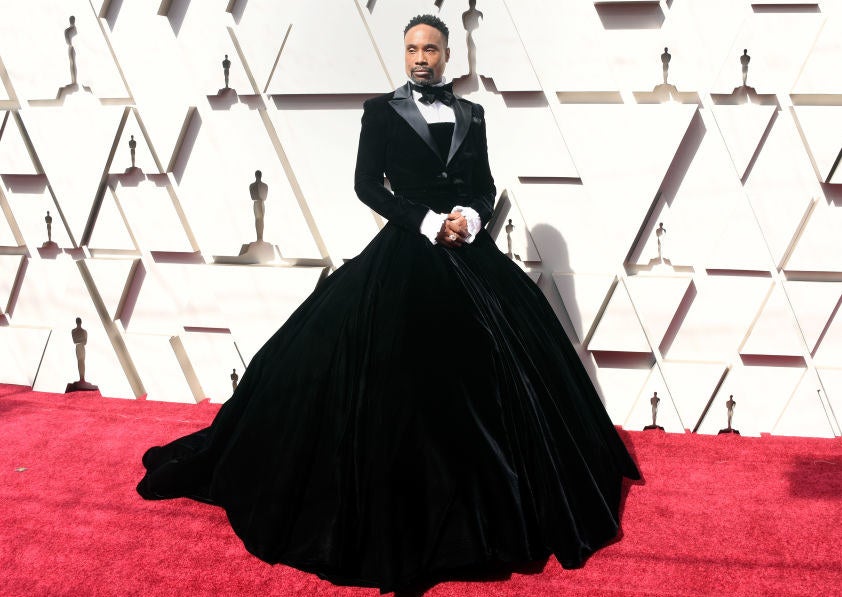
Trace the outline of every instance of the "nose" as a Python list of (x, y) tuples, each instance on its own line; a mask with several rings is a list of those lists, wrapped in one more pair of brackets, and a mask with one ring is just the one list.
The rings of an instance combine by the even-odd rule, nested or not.
[(420, 52), (416, 54), (415, 60), (415, 64), (420, 65), (426, 65), (427, 61), (425, 56), (423, 52)]

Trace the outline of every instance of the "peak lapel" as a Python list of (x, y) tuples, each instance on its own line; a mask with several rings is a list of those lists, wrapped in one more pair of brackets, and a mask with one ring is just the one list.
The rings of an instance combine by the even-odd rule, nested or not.
[(413, 129), (438, 157), (442, 157), (439, 152), (438, 148), (431, 134), (427, 123), (417, 107), (410, 91), (408, 83), (395, 91), (394, 98), (388, 102), (392, 107)]
[(451, 160), (463, 142), (467, 134), (471, 121), (471, 110), (470, 105), (457, 98), (453, 104), (455, 119), (455, 124), (449, 154), (445, 163), (449, 164)]

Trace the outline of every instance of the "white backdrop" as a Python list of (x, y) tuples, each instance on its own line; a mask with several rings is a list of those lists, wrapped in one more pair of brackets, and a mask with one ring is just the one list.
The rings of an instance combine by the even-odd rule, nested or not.
[[(70, 331), (78, 315), (89, 332), (86, 375), (107, 396), (177, 401), (226, 400), (233, 368), (240, 374), (252, 355), (323, 277), (359, 251), (384, 223), (353, 195), (352, 178), (362, 101), (403, 84), (402, 30), (411, 15), (437, 13), (451, 26), (449, 74), (459, 94), (486, 106), (491, 159), (500, 197), (491, 232), (542, 288), (591, 374), (615, 423), (636, 430), (651, 422), (650, 395), (661, 397), (658, 421), (667, 431), (715, 433), (726, 424), (725, 400), (735, 396), (734, 426), (744, 434), (838, 435), (842, 418), (842, 202), (842, 1), (663, 0), (659, 1), (517, 0), (377, 0), (0, 0), (0, 382), (33, 385), (36, 390), (60, 391), (78, 376)], [(252, 266), (219, 263), (255, 238), (249, 187), (258, 168), (269, 187), (264, 238), (277, 250), (276, 264)], [(740, 57), (746, 48), (751, 58), (744, 93)], [(230, 58), (230, 92), (224, 92), (222, 59)], [(48, 209), (55, 248), (44, 247)], [(661, 55), (667, 46), (671, 55), (665, 88)], [(137, 141), (135, 170), (127, 143)], [(76, 85), (70, 68), (70, 49), (75, 55)]]

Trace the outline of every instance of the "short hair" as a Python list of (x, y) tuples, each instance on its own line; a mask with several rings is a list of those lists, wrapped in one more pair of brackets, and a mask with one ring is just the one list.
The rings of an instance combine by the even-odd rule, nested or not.
[(412, 28), (418, 25), (426, 25), (434, 28), (441, 32), (445, 40), (445, 45), (447, 45), (449, 38), (449, 29), (443, 21), (434, 15), (426, 14), (414, 16), (406, 26), (404, 30), (404, 36)]

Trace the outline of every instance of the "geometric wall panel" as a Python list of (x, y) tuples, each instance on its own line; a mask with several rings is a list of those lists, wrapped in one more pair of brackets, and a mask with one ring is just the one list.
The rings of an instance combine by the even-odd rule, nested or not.
[(17, 178), (11, 188), (7, 187), (4, 193), (18, 228), (26, 244), (32, 254), (48, 240), (47, 227), (45, 220), (48, 210), (52, 219), (51, 228), (51, 238), (61, 247), (71, 247), (72, 245), (62, 218), (46, 186), (46, 181), (43, 176), (33, 177), (32, 176)]
[(755, 161), (746, 180), (745, 189), (753, 210), (776, 264), (780, 264), (812, 202), (821, 195), (821, 190), (816, 180), (816, 176), (795, 124), (788, 112), (778, 112), (778, 116)]
[(671, 395), (665, 383), (659, 367), (655, 364), (650, 374), (631, 410), (625, 419), (623, 424), (626, 429), (639, 430), (652, 423), (652, 406), (651, 399), (656, 392), (660, 400), (657, 404), (656, 424), (662, 427), (668, 432), (683, 433), (686, 427), (679, 417)]
[(0, 254), (0, 315), (7, 311), (14, 288), (15, 282), (25, 257), (14, 255), (4, 255)]
[(584, 342), (595, 320), (606, 301), (607, 295), (615, 280), (615, 276), (603, 275), (573, 274), (557, 273), (552, 276), (562, 300), (566, 312), (574, 328), (579, 342)]
[(467, 57), (473, 54), (475, 65), (474, 73), (484, 77), (493, 79), (495, 88), (500, 91), (533, 91), (541, 88), (514, 23), (513, 24), (505, 0), (486, 0), (472, 9), (454, 2), (447, 2), (442, 5), (441, 18), (447, 22), (458, 24), (462, 21), (464, 27), (470, 31), (470, 41), (461, 35), (453, 35), (450, 43), (452, 53)]
[[(238, 372), (328, 273), (359, 253), (386, 222), (355, 197), (353, 181), (363, 102), (406, 81), (401, 33), (409, 17), (438, 11), (449, 24), (451, 54), (446, 74), (460, 94), (486, 109), (490, 161), (496, 184), (495, 241), (539, 287), (549, 301), (616, 423), (639, 428), (651, 422), (651, 394), (661, 397), (658, 422), (669, 431), (699, 428), (713, 434), (725, 425), (724, 401), (733, 392), (738, 403), (734, 425), (744, 433), (839, 434), (838, 421), (823, 409), (842, 409), (842, 277), (842, 193), (837, 162), (842, 151), (842, 8), (835, 2), (810, 3), (807, 8), (717, 0), (648, 3), (645, 14), (622, 3), (563, 0), (404, 1), (358, 0), (330, 4), (277, 2), (100, 2), (69, 0), (59, 10), (45, 2), (5, 2), (0, 25), (0, 380), (61, 391), (77, 375), (70, 331), (78, 315), (89, 332), (88, 376), (107, 395), (187, 402), (230, 397), (232, 368)], [(240, 265), (231, 260), (257, 235), (251, 193), (257, 169), (268, 187), (264, 236), (279, 258), (272, 265)], [(751, 55), (747, 82), (765, 96), (760, 102), (737, 104), (743, 48)], [(669, 102), (651, 91), (663, 81), (662, 48), (670, 51), (668, 81), (682, 93)], [(48, 210), (54, 247), (46, 247)], [(230, 59), (228, 91), (221, 62)], [(76, 55), (74, 78), (68, 44)]]
[[(138, 183), (128, 184), (118, 177), (113, 196), (129, 224), (132, 234), (138, 245), (152, 251), (191, 253), (196, 249), (183, 225), (170, 185), (167, 180), (143, 180)], [(106, 202), (112, 194), (106, 193)], [(92, 239), (91, 246), (95, 246)]]
[(771, 433), (779, 435), (825, 437), (834, 437), (833, 430), (828, 418), (828, 414), (817, 393), (821, 385), (815, 372), (807, 371), (787, 406), (781, 414)]
[[(293, 97), (274, 97), (274, 105), (268, 109), (268, 113), (313, 216), (316, 225), (332, 255), (343, 258), (350, 258), (356, 255), (379, 230), (371, 211), (356, 196), (353, 190), (353, 177), (362, 111), (361, 102), (335, 98), (316, 98), (305, 100)], [(311, 132), (323, 128), (330, 132), (330, 142)], [(309, 253), (300, 252), (289, 256), (316, 256), (315, 249)], [(330, 175), (325, 174), (326, 164), (330, 165)], [(286, 256), (282, 245), (282, 255)]]
[[(34, 146), (73, 237), (78, 242), (86, 225), (97, 191), (110, 162), (110, 153), (123, 110), (116, 106), (102, 106), (89, 95), (87, 99), (71, 102), (59, 107), (36, 107), (27, 112), (26, 124)], [(88, 156), (83, 162), (69, 158), (75, 154)]]
[[(169, 164), (181, 133), (189, 107), (194, 105), (208, 93), (215, 93), (222, 84), (222, 55), (206, 53), (205, 58), (219, 69), (213, 87), (209, 89), (197, 86), (192, 71), (186, 63), (179, 41), (168, 18), (157, 14), (158, 4), (151, 2), (112, 2), (110, 8), (109, 37), (131, 92), (152, 146), (164, 167)], [(134, 134), (139, 146), (144, 142), (143, 137)], [(191, 10), (196, 8), (200, 3), (193, 3)], [(125, 152), (126, 144), (119, 148)]]
[(824, 271), (837, 272), (842, 271), (842, 262), (839, 258), (839, 252), (842, 247), (842, 206), (829, 205), (823, 200), (818, 200), (806, 223), (797, 243), (785, 265), (785, 269), (789, 271)]
[(818, 367), (817, 371), (825, 391), (827, 400), (837, 421), (842, 417), (842, 368), (837, 367), (833, 368), (828, 367), (826, 368)]
[(529, 227), (524, 219), (518, 203), (511, 192), (506, 192), (511, 203), (506, 212), (502, 215), (504, 223), (500, 227), (496, 241), (498, 248), (503, 252), (510, 255), (515, 261), (526, 262), (539, 262), (541, 258), (536, 246)]
[(212, 402), (223, 402), (229, 398), (232, 392), (232, 387), (230, 378), (231, 370), (235, 368), (242, 373), (243, 363), (238, 354), (232, 338), (228, 333), (208, 333), (188, 332), (180, 336), (192, 369), (196, 376), (196, 381), (200, 384), (202, 397), (210, 398)]
[(0, 377), (5, 383), (31, 386), (35, 380), (36, 373), (50, 333), (48, 329), (0, 327)]
[(806, 371), (801, 367), (773, 366), (738, 366), (731, 370), (716, 395), (707, 414), (699, 427), (698, 433), (714, 434), (727, 426), (727, 415), (726, 402), (732, 394), (736, 403), (732, 424), (742, 435), (757, 436), (761, 433), (771, 433)]
[[(620, 90), (617, 79), (609, 64), (609, 55), (613, 47), (605, 41), (604, 31), (596, 10), (591, 3), (574, 0), (521, 0), (505, 3), (517, 28), (534, 70), (547, 91), (594, 92)], [(600, 43), (593, 43), (593, 39), (600, 39)], [(482, 4), (476, 6), (483, 11)]]
[(290, 11), (282, 10), (280, 16), (275, 9), (277, 4), (274, 0), (250, 0), (244, 7), (233, 28), (236, 33), (238, 42), (247, 66), (257, 86), (258, 91), (263, 92), (267, 85), (291, 25), (288, 19), (282, 18)]
[[(725, 364), (719, 363), (685, 362), (666, 361), (663, 366), (664, 381), (669, 388), (672, 403), (676, 409), (686, 429), (693, 430), (717, 387), (726, 369)], [(712, 415), (718, 422), (721, 414), (717, 412)], [(660, 397), (660, 389), (652, 389), (658, 391)]]
[(118, 316), (118, 309), (127, 290), (130, 275), (136, 265), (136, 261), (131, 259), (105, 259), (93, 259), (85, 260), (85, 264), (93, 279), (107, 313), (112, 320)]
[(262, 181), (268, 185), (265, 213), (264, 240), (279, 246), (283, 257), (321, 257), (273, 147), (258, 110), (250, 109), (243, 104), (238, 104), (227, 110), (199, 109), (202, 123), (179, 184), (178, 197), (202, 251), (211, 255), (237, 255), (242, 244), (256, 239), (253, 210), (249, 187), (255, 180), (255, 171), (262, 171)]
[(11, 111), (6, 112), (0, 111), (0, 174), (34, 175), (39, 173), (33, 163), (17, 119)]
[(27, 100), (55, 100), (59, 88), (72, 82), (65, 33), (70, 26), (69, 17), (75, 16), (75, 29), (71, 36), (76, 55), (78, 83), (91, 88), (96, 96), (102, 98), (126, 98), (128, 94), (91, 6), (84, 0), (67, 0), (61, 3), (61, 11), (51, 2), (3, 2), (3, 18), (0, 22), (0, 54), (18, 97)]
[[(369, 36), (358, 8), (352, 1), (333, 4), (329, 11), (315, 11), (306, 3), (288, 3), (284, 5), (283, 15), (292, 25), (267, 88), (268, 94), (328, 94), (381, 93), (390, 89), (391, 85), (374, 51), (373, 43)], [(312, 44), (313, 39), (323, 39), (327, 30), (331, 31), (331, 44)], [(341, 46), (346, 49), (339, 61), (332, 46)], [(348, 65), (353, 65), (353, 75), (348, 72)], [(400, 39), (401, 33), (394, 32)]]
[(607, 305), (588, 344), (588, 350), (615, 351), (645, 353), (651, 352), (650, 346), (642, 329), (633, 305), (623, 284), (617, 284)]
[(20, 237), (16, 223), (14, 223), (14, 217), (5, 199), (2, 189), (0, 187), (0, 247), (18, 247), (24, 243)]
[[(709, 109), (700, 109), (685, 139), (666, 176), (662, 189), (663, 211), (653, 214), (649, 221), (652, 232), (644, 240), (637, 263), (644, 265), (657, 256), (655, 228), (660, 221), (666, 229), (664, 255), (675, 265), (686, 266), (696, 264), (706, 267), (709, 254), (719, 246), (714, 241), (728, 240), (732, 245), (743, 237), (742, 232), (733, 241), (723, 234), (730, 223), (727, 217), (744, 198), (744, 191), (712, 113)], [(729, 253), (738, 257), (742, 252), (742, 247)]]
[[(121, 135), (115, 144), (115, 155), (108, 173), (115, 174), (129, 173), (132, 166), (147, 174), (161, 173), (151, 149), (148, 143), (148, 139), (144, 137), (144, 128), (142, 123), (138, 121), (135, 110), (128, 110), (126, 120), (123, 126)], [(134, 164), (132, 164), (131, 144), (133, 141), (135, 146)]]
[(212, 95), (225, 86), (222, 64), (225, 54), (231, 62), (229, 72), (229, 86), (242, 94), (253, 93), (247, 73), (238, 56), (236, 47), (228, 30), (234, 23), (231, 14), (225, 11), (223, 3), (201, 2), (192, 2), (187, 4), (183, 17), (178, 21), (176, 37), (184, 67), (188, 69), (194, 89), (204, 90), (205, 94)]
[(739, 58), (747, 48), (750, 58), (747, 84), (757, 88), (758, 93), (765, 93), (792, 89), (825, 19), (821, 13), (751, 13), (734, 39), (726, 59), (711, 90), (718, 93), (729, 93), (742, 82)]
[[(311, 293), (325, 271), (321, 267), (269, 268), (246, 268), (230, 266), (214, 266), (207, 269), (213, 278), (213, 295), (243, 359), (247, 364), (254, 354), (275, 331)], [(239, 292), (243, 288), (249, 289), (248, 293)], [(259, 312), (259, 319), (253, 316)]]
[(808, 350), (812, 353), (815, 347), (842, 295), (842, 282), (798, 281), (786, 281), (785, 286), (786, 292), (799, 326), (807, 345)]
[(783, 355), (800, 357), (803, 353), (804, 343), (793, 316), (792, 308), (782, 288), (776, 285), (773, 289), (752, 328), (746, 341), (740, 349), (741, 354), (748, 355)]
[(600, 390), (606, 410), (613, 421), (619, 425), (623, 425), (629, 413), (641, 394), (645, 394), (644, 385), (650, 377), (650, 367), (646, 366), (632, 365), (622, 366), (622, 363), (608, 363), (596, 367), (592, 377)]
[[(628, 250), (625, 240), (614, 233), (604, 216), (606, 208), (589, 195), (585, 185), (581, 184), (522, 184), (518, 186), (517, 201), (543, 263), (550, 272), (561, 272), (604, 273), (617, 271), (618, 255), (623, 256)], [(599, 243), (599, 250), (594, 247), (595, 238)], [(606, 229), (600, 228), (604, 222)]]
[(697, 284), (698, 294), (693, 301), (685, 318), (682, 322), (674, 341), (665, 355), (670, 360), (703, 360), (708, 361), (729, 360), (743, 340), (771, 286), (771, 280), (764, 277), (710, 276), (701, 284)]
[(818, 178), (821, 182), (829, 182), (832, 171), (842, 150), (842, 106), (804, 106), (793, 106), (793, 111)]
[(506, 150), (506, 168), (520, 177), (559, 177), (578, 178), (579, 175), (562, 138), (552, 113), (548, 107), (543, 105), (545, 101), (542, 94), (537, 102), (535, 94), (525, 94), (526, 98), (505, 98), (508, 109), (504, 110), (501, 119), (492, 120), (500, 130), (518, 130), (519, 134), (510, 143), (503, 146)]
[(147, 400), (153, 400), (192, 403), (196, 401), (174, 349), (170, 336), (145, 334), (125, 333), (126, 345), (143, 384)]
[(60, 255), (54, 260), (31, 259), (28, 263), (12, 319), (14, 326), (29, 326), (52, 331), (35, 385), (36, 389), (53, 392), (63, 392), (67, 384), (78, 379), (75, 354), (70, 332), (74, 326), (76, 317), (81, 317), (83, 324), (89, 335), (86, 350), (86, 378), (99, 386), (104, 395), (128, 397), (133, 395), (126, 375), (115, 353), (114, 348), (91, 300), (76, 262), (66, 255)]
[[(138, 247), (132, 235), (126, 225), (125, 212), (118, 204), (112, 190), (108, 188), (103, 196), (96, 217), (93, 228), (86, 243), (92, 251), (137, 252)], [(154, 203), (148, 207), (144, 206), (144, 214), (154, 210)], [(164, 232), (166, 220), (163, 220), (159, 229)]]
[[(842, 74), (837, 67), (839, 56), (842, 52), (842, 18), (838, 10), (838, 5), (833, 2), (823, 2), (821, 8), (824, 14), (829, 14), (816, 38), (811, 50), (804, 63), (797, 81), (792, 89), (792, 93), (808, 95), (829, 94), (837, 94), (842, 93)], [(836, 15), (830, 12), (836, 7)]]
[(815, 363), (819, 366), (828, 367), (836, 367), (840, 366), (839, 351), (842, 351), (842, 315), (840, 315), (840, 310), (836, 310), (834, 313), (818, 343), (814, 356)]
[(629, 276), (626, 280), (626, 285), (644, 329), (655, 346), (659, 346), (662, 341), (691, 282), (691, 278), (683, 276), (639, 276)]
[(768, 247), (751, 206), (744, 198), (740, 197), (726, 210), (720, 213), (719, 223), (709, 230), (710, 236), (709, 254), (705, 258), (705, 266), (712, 269), (737, 269), (767, 271), (774, 267)]
[(726, 144), (739, 177), (743, 178), (752, 158), (758, 150), (758, 146), (776, 110), (775, 106), (749, 104), (743, 105), (714, 105), (712, 111), (716, 119), (717, 124)]
[[(609, 240), (620, 249), (613, 259), (622, 259), (630, 249), (637, 231), (635, 224), (642, 223), (660, 187), (669, 166), (697, 109), (696, 105), (562, 105), (560, 127), (573, 160), (594, 206), (592, 220), (578, 218), (577, 225), (600, 230), (600, 238)], [(648, 138), (654, 146), (648, 151), (639, 151), (639, 138)], [(610, 247), (602, 246), (599, 252), (610, 254)], [(611, 219), (603, 217), (607, 209), (614, 215)]]

